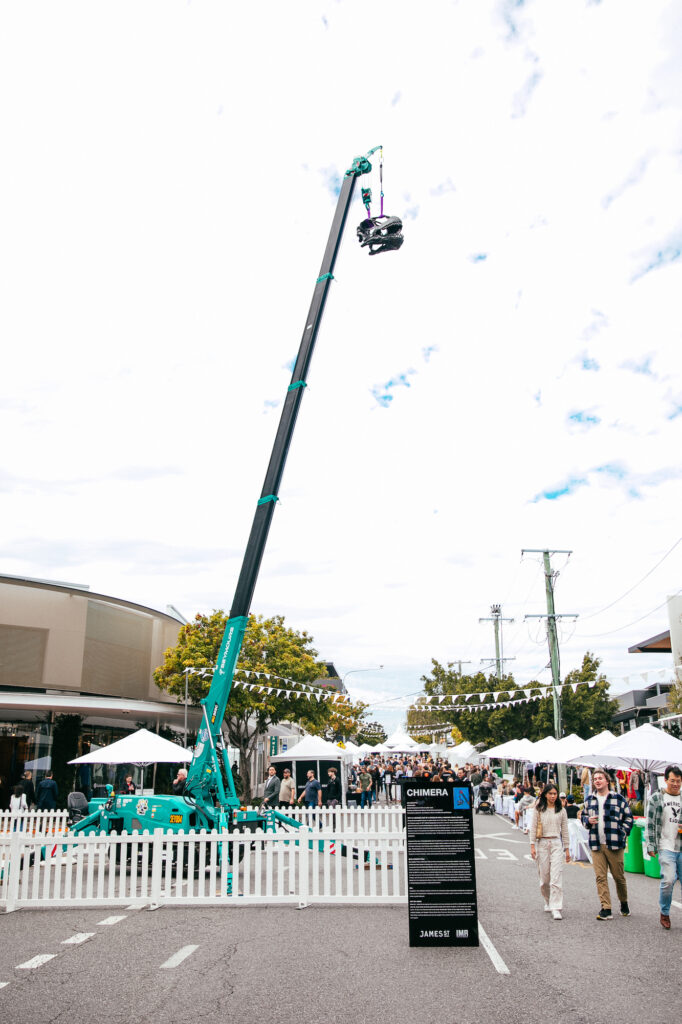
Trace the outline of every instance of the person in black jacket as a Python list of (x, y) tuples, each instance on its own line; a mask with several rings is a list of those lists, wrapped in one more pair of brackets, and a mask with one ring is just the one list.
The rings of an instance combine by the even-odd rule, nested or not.
[(333, 808), (339, 805), (342, 799), (342, 793), (341, 782), (337, 775), (336, 768), (330, 768), (328, 772), (328, 781), (326, 789), (326, 805)]
[(32, 778), (32, 773), (30, 770), (26, 770), (23, 775), (20, 784), (24, 793), (26, 796), (26, 801), (29, 809), (36, 805), (36, 794)]
[(187, 770), (184, 768), (180, 768), (177, 772), (176, 776), (172, 783), (172, 790), (174, 795), (180, 796), (184, 794), (187, 777)]
[(37, 807), (41, 810), (55, 810), (57, 806), (58, 789), (53, 777), (53, 772), (47, 772), (45, 776), (38, 785), (36, 793)]

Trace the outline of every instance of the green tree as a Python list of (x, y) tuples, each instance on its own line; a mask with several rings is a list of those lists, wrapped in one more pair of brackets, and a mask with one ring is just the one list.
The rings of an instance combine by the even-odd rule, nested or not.
[[(612, 716), (619, 710), (619, 702), (609, 696), (609, 685), (605, 676), (599, 673), (600, 659), (590, 652), (586, 652), (580, 669), (573, 670), (566, 675), (561, 688), (562, 720), (564, 736), (575, 733), (585, 740), (612, 726)], [(551, 697), (540, 702), (533, 720), (533, 730), (528, 738), (535, 740), (554, 733), (553, 704)], [(578, 686), (574, 694), (571, 684), (592, 682), (596, 685), (589, 687), (585, 685)]]
[(668, 694), (667, 709), (662, 713), (667, 714), (682, 714), (682, 681), (676, 680), (671, 686)]
[[(456, 725), (462, 737), (472, 743), (490, 746), (514, 737), (519, 738), (530, 735), (536, 703), (519, 704), (508, 708), (454, 711), (450, 703), (429, 706), (428, 716), (434, 716), (431, 724), (435, 727), (439, 724)], [(520, 699), (526, 696), (524, 690), (532, 690), (539, 684), (532, 682), (524, 685), (523, 690), (518, 687), (511, 675), (504, 676), (502, 681), (480, 672), (470, 675), (460, 675), (453, 662), (442, 666), (436, 659), (432, 659), (432, 670), (430, 676), (423, 676), (424, 690), (428, 696), (482, 694), (474, 700), (456, 702), (458, 706), (475, 709), (477, 705), (492, 703), (494, 693), (498, 693), (498, 701)]]
[[(225, 714), (225, 724), (229, 743), (239, 750), (244, 800), (249, 801), (256, 781), (253, 777), (257, 744), (270, 726), (284, 720), (299, 723), (309, 731), (322, 729), (330, 716), (330, 701), (313, 698), (301, 689), (296, 696), (247, 689), (242, 686), (233, 686)], [(234, 680), (259, 684), (256, 679), (247, 675), (244, 670), (264, 672), (301, 684), (312, 683), (326, 675), (324, 663), (318, 660), (311, 635), (286, 627), (283, 616), (250, 616)], [(176, 645), (166, 651), (164, 664), (153, 673), (157, 686), (177, 697), (179, 703), (184, 701), (185, 685), (184, 668), (212, 669), (216, 661), (227, 620), (224, 611), (216, 610), (209, 615), (197, 614), (194, 620), (181, 628)], [(211, 678), (190, 673), (188, 680), (189, 699), (196, 705), (208, 693)], [(261, 685), (278, 685), (269, 680), (263, 680)]]
[(361, 723), (359, 728), (356, 733), (356, 742), (360, 745), (364, 743), (373, 746), (383, 743), (386, 739), (387, 735), (382, 725), (377, 720), (365, 723)]

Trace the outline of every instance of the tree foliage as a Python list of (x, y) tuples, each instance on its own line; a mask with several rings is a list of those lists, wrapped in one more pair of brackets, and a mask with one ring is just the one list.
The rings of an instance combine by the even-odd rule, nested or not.
[[(433, 726), (455, 722), (464, 738), (474, 744), (483, 743), (487, 747), (515, 738), (539, 739), (554, 732), (553, 705), (552, 696), (526, 703), (486, 710), (452, 712), (447, 705), (428, 705), (428, 712), (421, 707), (418, 713), (428, 717)], [(606, 677), (597, 673), (601, 661), (588, 651), (584, 656), (581, 668), (567, 673), (561, 688), (563, 730), (566, 735), (574, 732), (586, 739), (610, 726), (612, 717), (618, 708), (618, 703), (609, 697)], [(537, 681), (525, 682), (521, 689), (511, 674), (499, 679), (480, 672), (470, 675), (460, 675), (452, 662), (444, 666), (433, 658), (431, 675), (422, 677), (425, 693), (430, 696), (471, 693), (484, 694), (476, 700), (479, 704), (491, 703), (493, 692), (499, 694), (498, 701), (524, 698), (526, 689), (539, 694)], [(579, 686), (574, 694), (570, 684), (594, 682), (594, 687)], [(468, 707), (475, 707), (475, 702), (469, 702)]]
[[(271, 724), (286, 720), (300, 723), (305, 729), (323, 723), (328, 712), (327, 703), (302, 695), (294, 696), (249, 690), (241, 686), (233, 686), (226, 709), (225, 720), (228, 742), (240, 751), (240, 767), (245, 799), (251, 798), (253, 760), (259, 740)], [(264, 672), (300, 683), (311, 683), (327, 674), (324, 663), (318, 660), (310, 634), (287, 628), (283, 616), (250, 616), (234, 679), (241, 681), (252, 681), (244, 670)], [(185, 700), (185, 668), (212, 669), (216, 662), (227, 620), (223, 610), (215, 610), (209, 615), (197, 614), (194, 620), (181, 628), (176, 645), (166, 651), (163, 665), (154, 672), (154, 680), (160, 688), (176, 696), (179, 703)], [(211, 678), (191, 673), (188, 678), (188, 693), (190, 701), (195, 704), (208, 694)]]
[[(375, 746), (386, 741), (387, 735), (383, 726), (377, 721), (371, 721), (366, 723), (361, 723), (356, 733), (356, 741), (358, 745), (365, 744)], [(367, 708), (368, 705), (363, 704), (363, 708)]]
[[(327, 699), (318, 700), (302, 688), (296, 695), (250, 690), (242, 686), (232, 686), (225, 715), (225, 726), (229, 743), (239, 750), (244, 800), (250, 800), (252, 793), (255, 756), (258, 743), (270, 725), (285, 721), (296, 722), (308, 732), (324, 735), (332, 723), (340, 723), (344, 714), (355, 722), (362, 713), (350, 707), (344, 711)], [(247, 671), (268, 673), (300, 684), (309, 684), (326, 676), (325, 662), (319, 661), (310, 634), (286, 627), (283, 616), (250, 616), (235, 674), (235, 681), (258, 683)], [(227, 620), (224, 611), (216, 610), (209, 615), (197, 614), (194, 620), (181, 628), (176, 645), (166, 651), (163, 665), (154, 672), (156, 686), (176, 696), (180, 704), (184, 701), (186, 668), (211, 670), (216, 662)], [(188, 694), (190, 702), (197, 705), (208, 692), (211, 678), (191, 673), (188, 677)], [(262, 685), (278, 686), (277, 681), (263, 680)]]
[[(619, 702), (609, 696), (609, 685), (605, 675), (599, 673), (600, 659), (590, 652), (585, 652), (581, 668), (569, 672), (564, 679), (561, 692), (563, 735), (575, 733), (585, 739), (611, 727), (613, 715), (619, 710)], [(538, 739), (554, 731), (552, 700), (541, 701), (534, 719), (535, 735), (531, 735), (530, 739)], [(570, 684), (595, 682), (593, 688), (581, 684), (574, 693)]]

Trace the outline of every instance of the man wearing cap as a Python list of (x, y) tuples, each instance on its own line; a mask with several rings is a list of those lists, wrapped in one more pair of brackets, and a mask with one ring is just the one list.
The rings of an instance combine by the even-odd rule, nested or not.
[(582, 824), (589, 832), (589, 846), (592, 853), (592, 861), (601, 907), (596, 920), (603, 921), (612, 921), (611, 901), (608, 879), (609, 869), (615, 882), (622, 917), (630, 916), (627, 887), (624, 870), (624, 851), (627, 839), (634, 823), (629, 805), (623, 795), (609, 790), (609, 777), (605, 769), (595, 768), (592, 775), (593, 791), (585, 800), (581, 817)]
[(682, 770), (679, 766), (667, 765), (664, 774), (666, 786), (653, 794), (648, 804), (645, 834), (646, 847), (650, 856), (658, 855), (661, 872), (661, 881), (659, 891), (660, 923), (665, 930), (671, 929), (670, 910), (675, 881), (679, 880), (682, 886), (682, 813), (681, 808)]

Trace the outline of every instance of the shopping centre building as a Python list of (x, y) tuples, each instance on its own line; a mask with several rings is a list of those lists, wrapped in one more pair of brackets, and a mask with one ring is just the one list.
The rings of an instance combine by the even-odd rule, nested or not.
[[(186, 713), (189, 744), (193, 742), (199, 722), (199, 709), (157, 689), (152, 672), (162, 664), (165, 650), (174, 645), (184, 620), (173, 608), (161, 611), (128, 601), (93, 592), (86, 586), (5, 575), (0, 575), (0, 809), (8, 806), (10, 788), (28, 767), (37, 779), (51, 766), (54, 743), (66, 721), (77, 733), (75, 757), (97, 746), (106, 745), (141, 727), (156, 731), (173, 731), (178, 742), (183, 743)], [(265, 750), (275, 742), (292, 742), (302, 730), (284, 724), (269, 731), (276, 740), (264, 737), (256, 771), (261, 772)], [(109, 781), (106, 768), (97, 766), (86, 784)]]

